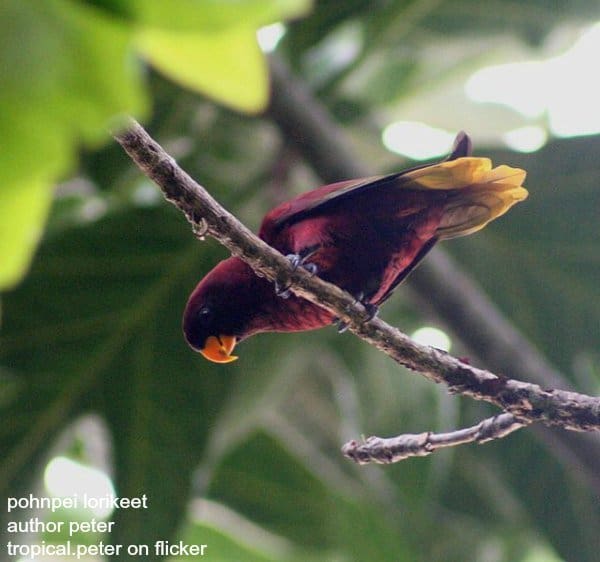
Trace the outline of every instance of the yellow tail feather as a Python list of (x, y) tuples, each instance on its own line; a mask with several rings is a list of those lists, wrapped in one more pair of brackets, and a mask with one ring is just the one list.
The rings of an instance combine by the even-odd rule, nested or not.
[(442, 239), (460, 236), (472, 233), (483, 228), (486, 224), (505, 213), (516, 203), (527, 198), (529, 192), (521, 186), (527, 174), (524, 170), (503, 165), (493, 168), (489, 158), (464, 157), (408, 172), (405, 176), (410, 180), (410, 187), (414, 189), (425, 189), (451, 191), (446, 210), (436, 233)]

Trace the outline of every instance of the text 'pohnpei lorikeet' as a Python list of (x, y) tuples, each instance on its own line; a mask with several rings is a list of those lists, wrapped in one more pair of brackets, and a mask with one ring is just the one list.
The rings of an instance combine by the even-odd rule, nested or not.
[[(525, 199), (528, 193), (521, 185), (526, 175), (526, 171), (504, 165), (493, 168), (489, 158), (471, 157), (471, 141), (465, 133), (459, 133), (453, 151), (445, 161), (389, 175), (341, 182), (321, 187), (303, 194), (274, 208), (263, 219), (259, 237), (292, 260), (294, 264), (309, 268), (322, 278), (348, 291), (373, 311), (390, 296), (395, 287), (406, 277), (437, 241), (473, 233), (504, 213), (514, 204)], [(314, 304), (292, 295), (287, 298), (278, 295), (272, 283), (255, 275), (252, 269), (238, 257), (232, 257), (221, 262), (201, 280), (190, 296), (183, 316), (183, 329), (188, 344), (213, 362), (226, 363), (236, 359), (231, 353), (236, 343), (256, 333), (270, 331), (289, 332), (316, 329), (332, 323), (333, 315)]]

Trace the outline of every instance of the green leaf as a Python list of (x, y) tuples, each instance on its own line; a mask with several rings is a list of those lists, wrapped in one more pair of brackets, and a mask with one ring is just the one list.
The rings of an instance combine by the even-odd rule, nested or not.
[(311, 4), (309, 0), (242, 0), (223, 2), (211, 0), (202, 3), (191, 0), (178, 0), (167, 4), (157, 0), (153, 2), (135, 2), (127, 4), (135, 19), (143, 24), (138, 34), (137, 47), (142, 56), (168, 77), (187, 88), (201, 92), (234, 109), (252, 113), (265, 109), (268, 100), (269, 86), (266, 60), (257, 43), (256, 30), (263, 25), (291, 17), (296, 17), (308, 10)]
[(209, 32), (241, 24), (255, 28), (280, 20), (298, 17), (307, 12), (312, 4), (312, 0), (171, 0), (167, 2), (160, 0), (88, 0), (88, 2), (135, 21), (145, 26), (171, 30), (203, 31)]
[(45, 182), (32, 180), (28, 185), (15, 185), (12, 190), (0, 188), (0, 254), (3, 260), (0, 269), (0, 287), (11, 287), (17, 283), (28, 266), (42, 231), (51, 201), (51, 193)]
[[(6, 143), (0, 152), (0, 201), (13, 203), (0, 207), (0, 221), (6, 230), (9, 223), (19, 225), (0, 246), (0, 288), (10, 288), (23, 276), (43, 227), (43, 221), (51, 195), (51, 187), (72, 165), (76, 146), (82, 141), (97, 142), (107, 136), (107, 123), (110, 118), (123, 113), (143, 113), (145, 104), (139, 78), (129, 52), (133, 34), (138, 31), (140, 51), (160, 70), (178, 82), (243, 111), (256, 112), (266, 107), (268, 93), (268, 80), (266, 63), (256, 41), (255, 32), (259, 26), (304, 12), (311, 4), (306, 0), (262, 0), (227, 2), (180, 0), (172, 2), (118, 1), (78, 2), (74, 0), (49, 0), (41, 4), (30, 0), (8, 0), (2, 4), (0, 15), (0, 106), (5, 109), (0, 116), (0, 136)], [(30, 194), (35, 184), (39, 200), (32, 204)], [(24, 201), (16, 202), (23, 190)], [(127, 17), (114, 19), (114, 13)]]
[[(0, 9), (0, 136), (3, 144), (0, 153), (0, 200), (13, 203), (0, 206), (0, 225), (19, 224), (19, 232), (14, 234), (13, 243), (2, 245), (0, 257), (0, 286), (5, 288), (15, 283), (23, 275), (31, 256), (37, 236), (41, 232), (53, 185), (72, 163), (77, 145), (80, 141), (97, 142), (107, 136), (106, 124), (110, 117), (127, 112), (141, 113), (145, 105), (135, 68), (128, 58), (130, 34), (126, 28), (93, 9), (69, 0), (51, 0), (41, 3), (28, 0), (6, 0)], [(32, 203), (34, 190), (38, 201)]]
[(268, 75), (266, 61), (258, 45), (254, 28), (244, 25), (209, 33), (187, 32), (172, 32), (159, 29), (149, 29), (141, 31), (137, 41), (138, 49), (145, 58), (166, 75), (183, 86), (202, 92), (228, 106), (248, 112), (257, 112), (265, 108), (268, 98)]

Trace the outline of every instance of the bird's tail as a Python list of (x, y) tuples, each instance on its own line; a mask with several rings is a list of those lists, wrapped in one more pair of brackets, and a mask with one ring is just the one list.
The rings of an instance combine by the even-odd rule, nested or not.
[(461, 157), (410, 171), (403, 178), (409, 180), (411, 188), (416, 189), (448, 191), (448, 200), (444, 214), (436, 233), (439, 238), (446, 239), (469, 234), (481, 229), (488, 223), (508, 211), (511, 206), (527, 197), (528, 193), (522, 184), (527, 174), (524, 170), (503, 165), (493, 168), (490, 159), (475, 157)]

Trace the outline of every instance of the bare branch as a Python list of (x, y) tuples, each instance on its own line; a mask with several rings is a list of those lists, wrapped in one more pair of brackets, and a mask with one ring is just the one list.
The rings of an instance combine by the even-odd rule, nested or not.
[(404, 334), (377, 318), (367, 322), (368, 312), (348, 294), (337, 287), (312, 276), (301, 268), (294, 270), (286, 258), (258, 238), (212, 198), (208, 192), (179, 167), (173, 160), (147, 133), (137, 122), (131, 120), (128, 130), (115, 137), (144, 173), (159, 185), (167, 198), (185, 214), (196, 230), (204, 230), (249, 264), (255, 271), (290, 288), (295, 294), (329, 310), (348, 324), (351, 331), (390, 356), (398, 363), (422, 374), (430, 380), (447, 385), (450, 392), (463, 394), (495, 404), (521, 420), (559, 426), (573, 430), (588, 431), (600, 429), (600, 399), (576, 393), (559, 390), (544, 390), (537, 385), (514, 380), (471, 366), (439, 350), (417, 344)]
[(439, 449), (449, 447), (471, 443), (483, 444), (491, 440), (502, 438), (517, 430), (529, 425), (528, 421), (519, 421), (512, 414), (505, 413), (486, 419), (474, 426), (446, 433), (437, 434), (430, 432), (426, 432), (418, 434), (405, 434), (391, 438), (369, 437), (362, 442), (354, 440), (348, 442), (342, 448), (342, 452), (345, 456), (359, 464), (367, 464), (372, 462), (380, 464), (392, 464), (416, 456), (426, 456)]

